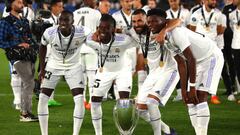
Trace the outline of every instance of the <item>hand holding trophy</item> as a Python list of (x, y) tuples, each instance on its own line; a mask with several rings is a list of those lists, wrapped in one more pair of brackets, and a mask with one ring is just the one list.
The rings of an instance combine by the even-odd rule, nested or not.
[(121, 135), (132, 135), (133, 132), (137, 124), (139, 117), (138, 110), (137, 112), (136, 106), (134, 100), (130, 99), (120, 99), (118, 100), (117, 100), (116, 104), (113, 110), (113, 116), (115, 124), (118, 130)]

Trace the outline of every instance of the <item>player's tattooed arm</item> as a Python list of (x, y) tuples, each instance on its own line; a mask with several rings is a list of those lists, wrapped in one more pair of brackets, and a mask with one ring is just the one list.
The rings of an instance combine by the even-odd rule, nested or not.
[(164, 44), (164, 43), (167, 33), (171, 31), (175, 28), (181, 26), (181, 20), (179, 19), (169, 19), (171, 20), (167, 20), (166, 26), (160, 31), (158, 35), (156, 35), (155, 40), (160, 44)]
[(189, 101), (194, 104), (198, 104), (199, 102), (198, 98), (197, 97), (195, 86), (196, 78), (196, 60), (190, 48), (191, 47), (187, 47), (183, 52), (183, 54), (185, 57), (187, 61), (187, 72), (189, 76), (189, 80), (191, 84), (195, 84), (192, 86), (190, 84), (190, 92), (188, 94)]
[(40, 45), (39, 53), (39, 57), (40, 67), (39, 79), (41, 82), (44, 77), (45, 73), (45, 60), (47, 49), (47, 47), (43, 45)]
[(188, 103), (187, 90), (187, 86), (186, 88), (187, 84), (188, 77), (187, 74), (187, 66), (186, 62), (183, 57), (182, 57), (178, 55), (174, 56), (174, 57), (177, 63), (178, 67), (178, 69), (180, 77), (181, 90), (184, 103), (186, 104)]

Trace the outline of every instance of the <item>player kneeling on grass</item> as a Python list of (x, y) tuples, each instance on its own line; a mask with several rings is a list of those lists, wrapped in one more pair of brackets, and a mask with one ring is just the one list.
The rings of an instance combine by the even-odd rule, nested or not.
[[(182, 95), (186, 104), (188, 105), (188, 109), (190, 118), (192, 125), (195, 129), (196, 135), (207, 135), (208, 125), (210, 118), (210, 113), (207, 101), (208, 94), (216, 94), (217, 89), (220, 78), (224, 59), (221, 50), (217, 47), (216, 43), (209, 38), (201, 34), (192, 31), (186, 28), (182, 27), (177, 27), (168, 33), (167, 39), (163, 45), (171, 52), (177, 62), (180, 76)], [(164, 10), (158, 9), (153, 9), (148, 12), (147, 17), (147, 22), (149, 27), (153, 33), (161, 31), (166, 25), (166, 14)], [(187, 88), (187, 81), (188, 83), (189, 88)], [(188, 74), (189, 76), (189, 81), (188, 78)]]
[[(115, 79), (115, 81), (120, 98), (120, 99), (128, 99), (131, 91), (132, 78), (132, 74), (123, 69), (124, 65), (124, 55), (126, 50), (132, 47), (136, 47), (137, 43), (129, 36), (122, 34), (115, 34), (115, 29), (116, 23), (113, 17), (107, 14), (103, 14), (100, 20), (99, 30), (93, 35), (88, 37), (86, 44), (90, 47), (94, 49), (100, 55), (98, 56), (99, 62), (99, 68), (96, 74), (95, 84), (93, 90), (92, 99), (91, 112), (92, 120), (96, 135), (102, 135), (102, 110), (101, 103), (103, 98), (110, 88)], [(95, 42), (95, 36), (98, 40), (98, 42)]]
[[(74, 122), (73, 135), (78, 135), (80, 130), (84, 115), (85, 111), (83, 100), (84, 100), (83, 94), (84, 86), (84, 82), (82, 74), (82, 71), (79, 58), (80, 56), (80, 48), (85, 41), (87, 37), (91, 32), (88, 28), (81, 26), (73, 26), (73, 16), (72, 12), (67, 11), (63, 11), (59, 19), (60, 22), (59, 25), (55, 26), (49, 28), (45, 31), (41, 41), (42, 45), (40, 47), (40, 72), (41, 88), (41, 92), (39, 97), (38, 110), (39, 121), (42, 135), (48, 135), (48, 113), (49, 115), (48, 106), (48, 101), (60, 78), (64, 76), (66, 81), (68, 84), (71, 90), (75, 104), (73, 116)], [(49, 50), (51, 54), (48, 60), (46, 67), (45, 66), (45, 60), (47, 45), (51, 45), (51, 50)]]

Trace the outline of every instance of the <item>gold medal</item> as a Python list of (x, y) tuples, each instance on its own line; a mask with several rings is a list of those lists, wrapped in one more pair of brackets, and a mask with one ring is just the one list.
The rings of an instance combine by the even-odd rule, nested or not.
[(100, 73), (104, 72), (103, 71), (103, 67), (100, 67), (99, 70)]
[(148, 61), (146, 57), (144, 60), (144, 64), (147, 65), (148, 63)]
[(160, 61), (159, 66), (162, 67), (164, 66), (164, 62), (162, 61)]
[(205, 28), (207, 32), (208, 31), (209, 33), (210, 29), (210, 26), (206, 26)]
[(240, 30), (240, 25), (237, 25), (237, 30)]
[(65, 59), (63, 59), (63, 64), (65, 64)]

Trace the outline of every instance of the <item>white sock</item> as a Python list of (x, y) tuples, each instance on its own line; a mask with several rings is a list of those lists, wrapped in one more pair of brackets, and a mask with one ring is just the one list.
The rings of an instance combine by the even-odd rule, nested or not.
[[(139, 117), (141, 118), (145, 121), (151, 124), (150, 115), (148, 111), (149, 110), (143, 110), (139, 109)], [(160, 125), (161, 123), (161, 130), (166, 134), (170, 134), (170, 127), (165, 123), (161, 120)]]
[(166, 123), (161, 120), (160, 125), (161, 123), (161, 130), (166, 134), (170, 134), (171, 133), (170, 128)]
[(145, 121), (149, 123), (150, 123), (151, 119), (150, 121), (150, 115), (148, 111), (149, 110), (144, 110), (140, 109), (138, 110), (139, 112), (139, 117), (143, 119)]
[(176, 92), (177, 90), (177, 95), (178, 97), (182, 97), (181, 90), (182, 89), (177, 89)]
[(197, 125), (197, 106), (196, 106), (193, 104), (187, 104), (188, 108), (189, 118), (190, 116), (191, 123), (195, 130), (196, 135), (198, 131), (199, 133)]
[(160, 111), (158, 107), (159, 106), (159, 102), (152, 98), (147, 98), (147, 104), (150, 116), (151, 123), (154, 133), (154, 135), (161, 135), (161, 124), (160, 126), (161, 116)]
[(118, 92), (117, 85), (116, 84), (112, 85), (114, 86), (114, 92), (116, 100), (120, 99), (119, 93)]
[(95, 78), (96, 72), (95, 70), (87, 70), (86, 72), (88, 79), (88, 83), (89, 97), (89, 103), (91, 103), (91, 99), (94, 85)]
[(48, 104), (49, 97), (46, 95), (42, 93), (41, 92), (39, 96), (38, 109), (38, 115), (41, 132), (41, 135), (48, 135), (48, 119), (49, 115)]
[(92, 102), (91, 105), (91, 113), (92, 121), (95, 131), (95, 135), (102, 135), (102, 111), (101, 102)]
[(78, 135), (80, 131), (80, 130), (83, 120), (85, 112), (84, 102), (84, 98), (83, 95), (82, 95), (78, 94), (80, 95), (74, 96), (73, 100), (74, 99), (75, 106), (74, 109), (73, 118), (74, 122), (73, 127), (73, 135)]
[(209, 107), (207, 102), (203, 102), (199, 104), (197, 104), (197, 125), (199, 129), (199, 133), (196, 134), (198, 135), (207, 135), (208, 126), (210, 119), (210, 114)]
[(84, 102), (87, 102), (86, 98), (86, 94), (87, 88), (88, 80), (86, 72), (83, 73), (84, 81), (84, 85), (85, 83), (84, 87), (85, 85), (83, 94), (84, 96)]
[(139, 71), (138, 72), (138, 88), (139, 90), (142, 86), (147, 76), (147, 75), (146, 71), (142, 70), (141, 70)]
[(11, 84), (13, 92), (14, 98), (14, 99), (13, 103), (16, 104), (21, 104), (21, 89), (22, 87), (21, 86), (22, 82), (21, 84), (21, 79), (18, 74), (11, 74)]

